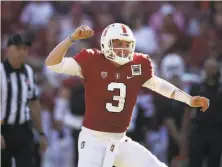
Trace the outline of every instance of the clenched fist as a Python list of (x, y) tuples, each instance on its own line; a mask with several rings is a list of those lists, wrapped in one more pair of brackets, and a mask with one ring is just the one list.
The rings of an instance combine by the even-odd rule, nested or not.
[(94, 36), (94, 31), (89, 27), (85, 25), (81, 25), (83, 26), (79, 26), (74, 32), (74, 33), (71, 34), (71, 38), (74, 40), (85, 39), (91, 37), (93, 34)]
[(191, 103), (191, 107), (202, 107), (201, 111), (205, 112), (208, 108), (209, 106), (209, 99), (205, 98), (206, 97), (195, 96), (193, 98), (192, 96)]

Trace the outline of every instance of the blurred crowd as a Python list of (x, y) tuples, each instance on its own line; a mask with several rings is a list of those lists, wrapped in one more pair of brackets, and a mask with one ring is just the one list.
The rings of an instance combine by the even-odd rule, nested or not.
[[(106, 26), (115, 22), (125, 23), (132, 29), (137, 41), (136, 46), (136, 51), (149, 54), (152, 60), (155, 69), (154, 73), (159, 76), (169, 81), (187, 92), (190, 92), (190, 86), (194, 83), (200, 83), (206, 76), (206, 70), (203, 65), (206, 58), (212, 58), (218, 62), (220, 71), (222, 72), (222, 2), (203, 1), (199, 2), (193, 1), (172, 2), (132, 1), (102, 1), (62, 2), (56, 1), (52, 2), (42, 1), (31, 2), (25, 1), (10, 1), (1, 3), (1, 51), (2, 59), (4, 61), (6, 44), (9, 35), (16, 32), (26, 32), (33, 41), (27, 61), (34, 69), (37, 75), (37, 79), (42, 108), (43, 125), (49, 141), (49, 147), (42, 159), (42, 167), (54, 167), (59, 166), (70, 167), (74, 166), (75, 152), (72, 146), (77, 137), (72, 132), (73, 128), (78, 129), (81, 125), (81, 119), (74, 118), (70, 108), (71, 108), (69, 101), (73, 101), (72, 96), (70, 94), (72, 88), (80, 85), (78, 78), (72, 78), (66, 75), (56, 74), (48, 70), (44, 65), (45, 58), (56, 45), (70, 34), (80, 25), (87, 25), (95, 31), (95, 35), (87, 40), (76, 41), (72, 47), (68, 51), (67, 55), (72, 57), (83, 48), (100, 48), (100, 37), (101, 33)], [(173, 115), (178, 129), (182, 129), (183, 115), (184, 108), (180, 108), (181, 112), (170, 113), (165, 106), (166, 99), (146, 89), (141, 89), (134, 110), (135, 110), (128, 133), (134, 140), (138, 141), (148, 148), (160, 159), (168, 164), (174, 157), (169, 158), (169, 154), (173, 156), (182, 152), (184, 156), (187, 151), (181, 144), (179, 137), (169, 137), (172, 133), (170, 127), (169, 115)], [(180, 150), (175, 153), (170, 152), (171, 142), (179, 146)]]

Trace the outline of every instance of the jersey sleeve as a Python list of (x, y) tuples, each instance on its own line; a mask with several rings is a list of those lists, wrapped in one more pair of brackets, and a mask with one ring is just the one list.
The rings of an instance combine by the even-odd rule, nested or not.
[(82, 73), (84, 80), (86, 80), (88, 75), (89, 73), (90, 75), (90, 65), (92, 62), (92, 58), (94, 54), (94, 50), (90, 49), (82, 49), (79, 53), (74, 56), (73, 59), (80, 65)]
[(154, 75), (154, 71), (151, 60), (149, 56), (145, 54), (142, 54), (141, 58), (142, 70), (142, 84), (143, 84), (148, 80)]
[(51, 66), (47, 66), (50, 70), (54, 72), (67, 74), (71, 75), (75, 76), (74, 75), (82, 77), (81, 69), (78, 63), (72, 58), (68, 57), (64, 57), (60, 63), (58, 64), (53, 65)]

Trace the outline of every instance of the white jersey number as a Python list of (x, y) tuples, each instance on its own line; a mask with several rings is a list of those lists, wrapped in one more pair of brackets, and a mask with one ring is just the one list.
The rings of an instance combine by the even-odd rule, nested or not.
[(120, 95), (118, 96), (113, 96), (113, 100), (116, 101), (118, 101), (118, 106), (115, 106), (111, 103), (106, 103), (106, 109), (110, 112), (115, 112), (117, 113), (123, 111), (125, 103), (126, 93), (126, 85), (122, 83), (118, 83), (112, 82), (108, 85), (107, 89), (108, 87), (108, 91), (114, 91), (115, 89), (119, 89), (120, 93)]

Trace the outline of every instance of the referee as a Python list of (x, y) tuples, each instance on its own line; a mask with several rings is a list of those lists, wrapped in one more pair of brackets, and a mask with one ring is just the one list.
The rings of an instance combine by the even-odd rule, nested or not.
[(46, 149), (47, 145), (46, 139), (44, 135), (41, 123), (40, 110), (40, 105), (37, 94), (34, 76), (34, 72), (30, 66), (24, 63), (31, 43), (25, 35), (17, 33), (11, 36), (8, 41), (7, 46), (7, 59), (1, 63), (0, 69), (1, 75), (1, 167), (10, 167), (12, 157), (16, 158), (15, 159), (16, 167), (33, 167), (33, 136), (32, 131), (31, 120), (38, 131), (40, 135), (40, 145), (43, 152)]

